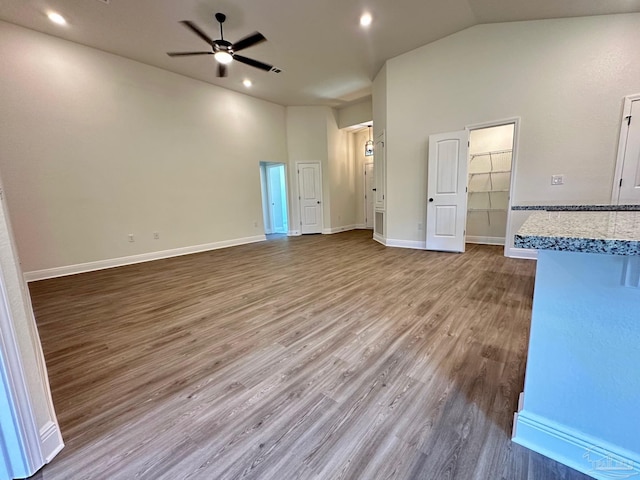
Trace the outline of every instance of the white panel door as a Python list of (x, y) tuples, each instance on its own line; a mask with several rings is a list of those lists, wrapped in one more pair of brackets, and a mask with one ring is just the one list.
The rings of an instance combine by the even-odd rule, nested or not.
[(464, 131), (432, 135), (429, 138), (427, 223), (426, 234), (426, 246), (428, 250), (464, 252), (465, 246), (465, 231), (467, 204), (468, 134), (465, 130)]
[(626, 134), (626, 144), (624, 150), (623, 162), (621, 179), (619, 183), (619, 191), (618, 204), (640, 204), (640, 100), (635, 100), (631, 102), (631, 110), (629, 116), (623, 121), (628, 122), (628, 126)]
[(365, 205), (365, 224), (366, 228), (373, 228), (373, 217), (375, 193), (374, 186), (374, 163), (368, 163), (364, 165), (364, 185), (365, 197), (364, 201)]
[(322, 233), (322, 190), (320, 164), (316, 163), (298, 163), (298, 177), (300, 208), (301, 234)]

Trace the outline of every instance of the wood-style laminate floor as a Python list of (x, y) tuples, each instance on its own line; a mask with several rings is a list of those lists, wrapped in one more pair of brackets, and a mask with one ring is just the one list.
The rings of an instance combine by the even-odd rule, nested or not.
[(532, 480), (588, 478), (511, 442), (510, 432), (524, 376), (535, 262), (503, 258), (501, 247), (469, 245), (465, 255), (387, 248), (372, 241), (367, 230), (333, 235), (294, 237), (33, 283), (30, 287), (56, 408), (67, 447), (35, 476), (43, 480), (98, 479), (446, 479)]

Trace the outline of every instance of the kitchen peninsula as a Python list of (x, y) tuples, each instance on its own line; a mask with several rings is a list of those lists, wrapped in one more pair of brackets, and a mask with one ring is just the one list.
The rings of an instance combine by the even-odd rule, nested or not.
[(599, 479), (640, 477), (640, 211), (536, 211), (527, 219), (515, 237), (515, 247), (538, 249), (538, 258), (525, 382), (514, 424), (513, 441)]

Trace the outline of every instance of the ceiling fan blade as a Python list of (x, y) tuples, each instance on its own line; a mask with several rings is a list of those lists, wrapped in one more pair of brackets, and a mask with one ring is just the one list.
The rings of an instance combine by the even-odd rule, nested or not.
[(223, 64), (219, 63), (218, 62), (217, 76), (220, 77), (226, 77), (227, 75), (227, 66)]
[(233, 44), (233, 50), (236, 52), (260, 43), (266, 41), (266, 39), (260, 32), (255, 32), (251, 34), (238, 41)]
[(195, 51), (193, 52), (167, 52), (167, 55), (171, 57), (185, 56), (200, 55), (211, 55), (215, 53), (211, 51)]
[(234, 54), (233, 59), (250, 66), (261, 69), (267, 71), (271, 71), (273, 68), (273, 66), (253, 59), (246, 57), (240, 55)]
[(209, 44), (213, 46), (214, 45), (214, 41), (196, 25), (191, 21), (186, 20), (179, 23), (181, 23), (192, 31), (202, 39)]

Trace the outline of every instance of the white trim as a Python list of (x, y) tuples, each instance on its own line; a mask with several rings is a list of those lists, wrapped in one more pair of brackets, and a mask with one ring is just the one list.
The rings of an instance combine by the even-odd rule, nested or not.
[(3, 356), (5, 364), (5, 372), (7, 379), (7, 391), (11, 397), (15, 411), (14, 414), (15, 428), (23, 443), (22, 448), (25, 463), (23, 467), (26, 471), (19, 471), (20, 476), (30, 476), (44, 464), (36, 421), (28, 388), (25, 381), (25, 373), (9, 307), (8, 297), (3, 278), (0, 282), (0, 352)]
[[(386, 129), (383, 129), (376, 137), (374, 134), (374, 185), (377, 193), (380, 186), (383, 190), (382, 193), (382, 200), (378, 203), (378, 192), (374, 199), (374, 217), (376, 209), (384, 211), (386, 209), (387, 185), (387, 170), (386, 166), (387, 150)], [(378, 152), (380, 148), (376, 145), (382, 142), (382, 155)], [(378, 185), (378, 179), (380, 179), (381, 186)], [(375, 219), (374, 221), (374, 229), (375, 227)]]
[(353, 227), (356, 229), (362, 229), (373, 230), (373, 227), (367, 227), (366, 224), (357, 224)]
[(301, 232), (298, 230), (290, 230), (287, 235), (290, 236), (301, 236)]
[(600, 471), (595, 463), (600, 460), (605, 465), (608, 459), (619, 465), (624, 466), (624, 470), (617, 470), (618, 475), (623, 472), (626, 476), (617, 478), (633, 478), (640, 473), (640, 458), (633, 453), (610, 444), (600, 439), (593, 438), (537, 415), (522, 410), (516, 414), (512, 441), (581, 472), (597, 479), (606, 480), (612, 478), (610, 470), (603, 466)]
[(354, 224), (350, 225), (348, 225), (339, 227), (327, 228), (323, 228), (322, 233), (323, 234), (333, 234), (342, 232), (347, 231), (354, 230), (359, 227)]
[[(512, 144), (511, 174), (510, 183), (510, 188), (508, 197), (507, 216), (505, 238), (510, 235), (512, 222), (512, 200), (516, 190), (516, 181), (517, 163), (519, 140), (519, 134), (521, 117), (511, 117), (502, 120), (485, 122), (466, 126), (465, 128), (470, 135), (471, 130), (501, 126), (510, 124), (514, 124)], [(512, 247), (509, 246), (510, 242), (504, 242), (504, 256), (510, 257), (509, 252)]]
[(385, 245), (389, 247), (415, 249), (426, 250), (426, 241), (415, 241), (392, 239), (386, 239)]
[(247, 237), (221, 241), (205, 244), (147, 253), (111, 259), (102, 260), (66, 266), (26, 272), (24, 274), (25, 280), (29, 282), (46, 279), (111, 268), (150, 261), (213, 250), (264, 241), (266, 240), (266, 235), (256, 235), (258, 236)]
[(374, 232), (373, 235), (373, 240), (385, 246), (387, 246), (386, 239), (382, 236)]
[[(269, 167), (281, 166), (284, 167), (284, 186), (285, 196), (284, 194), (287, 226), (290, 225), (291, 218), (289, 201), (288, 166), (285, 162), (260, 162), (260, 167), (264, 167), (265, 176), (264, 181), (264, 187), (260, 187), (266, 189), (268, 205), (266, 207), (269, 220), (269, 229), (265, 228), (265, 234), (282, 233), (289, 233), (287, 232), (276, 232), (273, 226), (273, 211), (270, 197), (272, 193), (269, 184), (269, 175), (268, 171)], [(263, 204), (263, 217), (265, 207)]]
[(636, 94), (632, 95), (624, 96), (623, 110), (621, 120), (618, 148), (617, 151), (616, 163), (611, 192), (611, 204), (618, 205), (619, 201), (620, 190), (619, 183), (622, 177), (624, 162), (624, 158), (628, 136), (628, 133), (630, 126), (624, 122), (624, 119), (631, 114), (632, 102), (640, 99), (640, 94)]
[(505, 256), (511, 258), (525, 259), (529, 259), (536, 260), (537, 258), (537, 250), (533, 249), (529, 249), (514, 247), (509, 247)]
[(323, 177), (322, 166), (321, 162), (315, 161), (295, 161), (296, 177), (296, 184), (298, 200), (298, 223), (300, 226), (300, 232), (302, 229), (302, 210), (300, 190), (300, 164), (313, 164), (318, 165), (319, 170), (320, 192), (320, 207), (321, 209), (320, 214), (321, 224), (319, 232), (307, 232), (311, 234), (316, 233), (323, 233), (324, 229), (324, 205), (323, 190), (324, 186)]
[[(371, 227), (366, 227), (367, 213), (367, 203), (366, 178), (366, 174), (367, 166), (371, 164), (373, 177), (371, 180), (373, 185), (375, 186), (375, 163), (372, 161), (363, 163), (363, 187), (364, 197), (363, 199), (364, 203), (363, 208), (364, 217), (365, 221), (364, 226), (359, 226), (356, 228), (369, 228), (373, 229), (374, 218), (371, 219)], [(372, 204), (372, 214), (375, 218), (375, 195)]]
[(40, 441), (44, 462), (48, 463), (61, 451), (64, 446), (63, 440), (60, 432), (59, 427), (56, 423), (49, 421), (40, 429)]
[(476, 236), (466, 236), (465, 241), (467, 243), (479, 244), (498, 245), (505, 245), (505, 237)]

